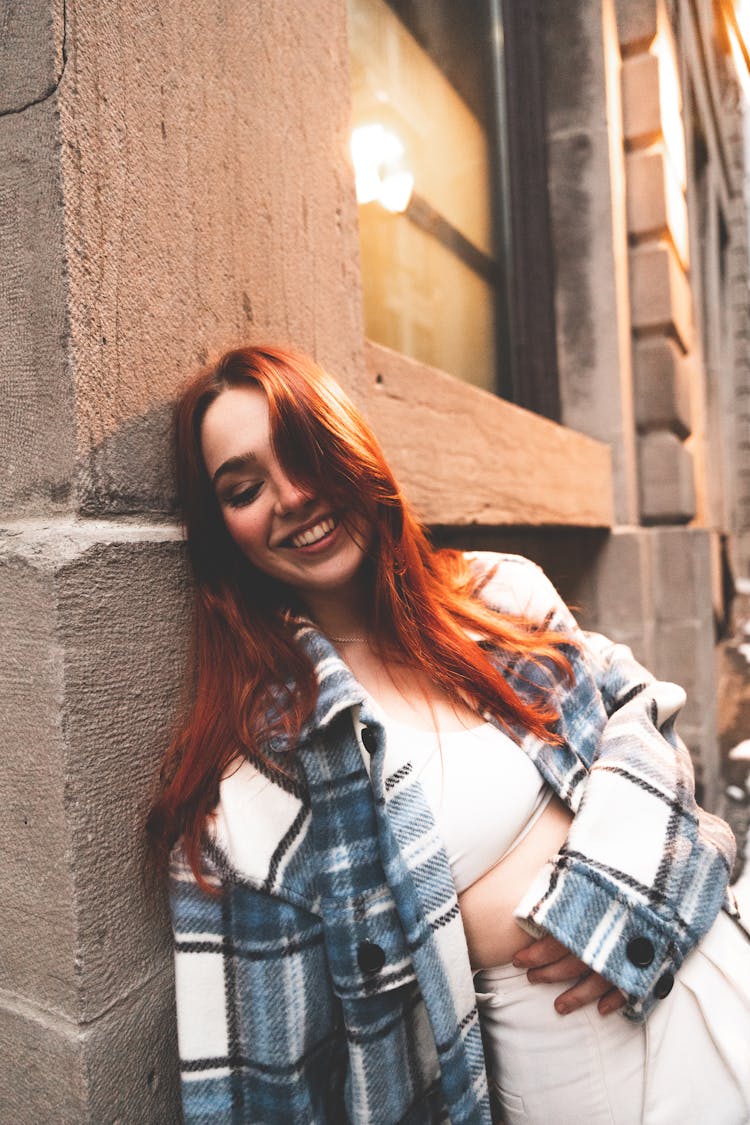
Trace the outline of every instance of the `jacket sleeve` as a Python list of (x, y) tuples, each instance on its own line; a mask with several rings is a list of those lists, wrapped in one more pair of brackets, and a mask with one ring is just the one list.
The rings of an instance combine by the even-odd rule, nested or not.
[(571, 807), (575, 814), (565, 846), (540, 871), (514, 914), (531, 933), (549, 932), (627, 994), (626, 1016), (640, 1021), (671, 988), (674, 975), (687, 954), (710, 927), (723, 904), (732, 910), (732, 895), (726, 890), (736, 845), (726, 823), (696, 806), (691, 757), (675, 730), (675, 719), (685, 700), (685, 692), (675, 684), (659, 681), (636, 661), (628, 647), (597, 634), (583, 633), (549, 582), (536, 567), (537, 605), (546, 605), (549, 626), (570, 635), (574, 684), (558, 686), (562, 746), (578, 762), (577, 779), (571, 786)]
[(215, 871), (210, 877), (221, 893), (213, 896), (201, 890), (179, 852), (173, 856), (170, 874), (170, 901), (174, 933), (177, 1020), (184, 1122), (188, 1125), (276, 1122), (304, 1125), (342, 1120), (346, 1046), (336, 999), (330, 984), (320, 919), (301, 906), (275, 898), (250, 885), (223, 879)]

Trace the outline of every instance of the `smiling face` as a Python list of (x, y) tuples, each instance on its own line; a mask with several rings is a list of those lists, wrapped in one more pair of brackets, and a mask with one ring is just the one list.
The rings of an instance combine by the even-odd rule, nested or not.
[(342, 514), (311, 488), (302, 487), (289, 479), (273, 450), (267, 398), (258, 385), (250, 382), (245, 386), (233, 386), (223, 391), (207, 408), (201, 428), (202, 453), (228, 532), (250, 562), (259, 570), (293, 588), (304, 600), (313, 601), (316, 594), (326, 594), (356, 584), (371, 536), (350, 519), (355, 525), (352, 535), (341, 520)]

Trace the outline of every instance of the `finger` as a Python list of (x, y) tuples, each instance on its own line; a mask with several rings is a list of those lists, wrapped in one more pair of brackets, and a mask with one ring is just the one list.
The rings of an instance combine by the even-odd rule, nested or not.
[(612, 987), (611, 983), (596, 973), (589, 973), (570, 989), (559, 995), (554, 1002), (555, 1009), (561, 1014), (566, 1014), (598, 999), (610, 991)]
[(535, 968), (529, 970), (527, 974), (528, 980), (532, 983), (539, 983), (560, 982), (574, 980), (578, 980), (589, 971), (587, 965), (574, 955), (568, 952), (568, 955), (555, 962)]
[(537, 967), (555, 962), (570, 954), (569, 949), (551, 935), (547, 935), (520, 950), (513, 959), (514, 967), (525, 968)]
[(597, 1006), (600, 1014), (604, 1016), (624, 1006), (626, 1002), (626, 997), (618, 988), (612, 988), (609, 992), (604, 994), (600, 999)]

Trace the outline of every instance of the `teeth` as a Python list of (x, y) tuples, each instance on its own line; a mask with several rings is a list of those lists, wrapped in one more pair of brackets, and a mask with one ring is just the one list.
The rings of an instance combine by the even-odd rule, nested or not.
[(312, 527), (292, 537), (291, 541), (294, 547), (301, 547), (313, 544), (321, 539), (332, 531), (336, 525), (335, 519), (330, 517), (321, 521)]

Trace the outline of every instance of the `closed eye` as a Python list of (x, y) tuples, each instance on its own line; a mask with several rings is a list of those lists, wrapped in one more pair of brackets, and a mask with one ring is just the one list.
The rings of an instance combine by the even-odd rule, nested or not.
[(229, 497), (225, 501), (228, 506), (235, 508), (241, 508), (251, 503), (258, 494), (262, 486), (262, 482), (258, 482), (243, 489)]

